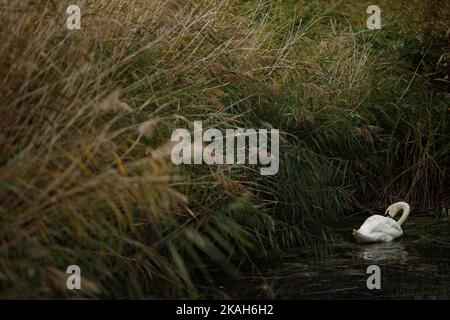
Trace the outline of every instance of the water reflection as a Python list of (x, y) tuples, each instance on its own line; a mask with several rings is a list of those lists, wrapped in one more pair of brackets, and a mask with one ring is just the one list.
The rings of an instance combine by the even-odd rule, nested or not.
[(405, 248), (402, 242), (396, 241), (391, 242), (383, 243), (377, 243), (365, 245), (360, 248), (359, 256), (365, 260), (406, 260), (408, 257), (408, 253)]

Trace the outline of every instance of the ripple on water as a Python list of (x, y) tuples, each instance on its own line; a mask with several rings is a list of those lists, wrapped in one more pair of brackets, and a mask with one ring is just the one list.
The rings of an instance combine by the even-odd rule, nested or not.
[(408, 253), (405, 249), (404, 245), (401, 242), (395, 241), (394, 242), (382, 243), (377, 243), (361, 246), (357, 252), (357, 256), (365, 260), (376, 261), (381, 261), (385, 260), (394, 261), (402, 261), (408, 259)]

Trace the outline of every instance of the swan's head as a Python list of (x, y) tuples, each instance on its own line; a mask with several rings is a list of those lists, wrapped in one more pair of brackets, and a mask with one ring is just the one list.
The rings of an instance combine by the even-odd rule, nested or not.
[(389, 216), (393, 218), (401, 211), (402, 211), (408, 215), (410, 211), (410, 206), (405, 202), (398, 202), (389, 206), (385, 212), (385, 215), (389, 214)]

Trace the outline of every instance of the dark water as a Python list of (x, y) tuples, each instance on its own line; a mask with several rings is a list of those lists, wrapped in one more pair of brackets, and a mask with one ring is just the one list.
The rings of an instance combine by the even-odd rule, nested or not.
[[(403, 226), (404, 232), (403, 239), (389, 243), (362, 245), (356, 244), (351, 237), (351, 229), (358, 226), (364, 221), (364, 217), (358, 217), (348, 222), (348, 226), (338, 231), (334, 245), (334, 253), (324, 258), (317, 260), (293, 254), (269, 266), (263, 268), (258, 275), (244, 277), (232, 286), (231, 297), (240, 298), (312, 299), (371, 299), (376, 298), (385, 299), (450, 299), (450, 220), (427, 216), (410, 218)], [(381, 276), (381, 289), (368, 290), (366, 282), (371, 274), (365, 273), (370, 265), (380, 266)]]

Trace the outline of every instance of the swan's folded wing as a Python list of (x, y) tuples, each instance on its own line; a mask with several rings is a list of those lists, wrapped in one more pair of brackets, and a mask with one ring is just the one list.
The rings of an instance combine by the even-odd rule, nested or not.
[(403, 233), (403, 232), (400, 226), (396, 221), (391, 218), (378, 215), (374, 215), (369, 217), (360, 228), (359, 231), (360, 232), (367, 235), (378, 232), (395, 235), (397, 237)]
[(359, 231), (364, 234), (369, 234), (375, 232), (379, 232), (383, 230), (383, 226), (387, 223), (388, 218), (385, 217), (380, 215), (374, 215), (370, 217), (366, 219), (366, 220), (360, 228)]
[(379, 224), (375, 227), (373, 232), (381, 232), (394, 238), (397, 238), (402, 236), (403, 232), (401, 226), (394, 220), (390, 218), (386, 218), (386, 220)]

